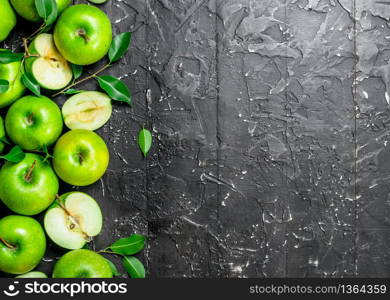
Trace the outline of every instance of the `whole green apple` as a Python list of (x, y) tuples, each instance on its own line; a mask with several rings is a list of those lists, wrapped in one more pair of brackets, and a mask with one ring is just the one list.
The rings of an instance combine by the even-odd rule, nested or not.
[(65, 10), (58, 20), (54, 29), (54, 37), (55, 43), (60, 53), (70, 62), (77, 65), (87, 65), (95, 63), (106, 55), (111, 44), (112, 38), (112, 30), (110, 21), (106, 14), (98, 8), (88, 5), (80, 4), (69, 7)]
[(0, 42), (4, 41), (8, 36), (12, 29), (15, 27), (16, 23), (16, 16), (11, 6), (8, 1), (9, 0), (0, 0), (0, 21), (1, 19), (0, 26)]
[(43, 146), (49, 146), (55, 143), (55, 142), (62, 133), (63, 125), (61, 111), (55, 102), (44, 96), (37, 97), (35, 96), (25, 96), (14, 103), (8, 110), (5, 120), (5, 125), (6, 131), (11, 140), (25, 150), (38, 150), (43, 148)]
[[(35, 6), (35, 0), (10, 0), (11, 3), (18, 14), (25, 19), (29, 21), (36, 22), (41, 22), (42, 18), (39, 16)], [(71, 2), (71, 0), (56, 0), (58, 12), (59, 14), (67, 7), (68, 7)]]
[(34, 215), (44, 211), (47, 207), (51, 205), (55, 198), (59, 188), (59, 184), (58, 179), (48, 161), (44, 162), (42, 156), (35, 154), (27, 153), (25, 157), (21, 162), (17, 163), (6, 162), (0, 170), (0, 198), (9, 209), (19, 214), (28, 215)]
[[(20, 72), (21, 66), (21, 62), (19, 61), (6, 64), (0, 64), (0, 79), (8, 80), (9, 86), (8, 90), (4, 93), (0, 93), (0, 108), (3, 108), (11, 104), (18, 99), (23, 95), (26, 89), (22, 82), (21, 77), (22, 73)], [(0, 51), (5, 51), (4, 49), (0, 49)]]
[(1, 116), (0, 115), (0, 153), (2, 153), (2, 151), (3, 151), (5, 147), (4, 142), (1, 141), (1, 140), (5, 138), (4, 122)]
[(36, 271), (31, 271), (33, 272), (29, 272), (15, 277), (16, 278), (48, 278), (46, 274), (42, 272)]
[(30, 217), (11, 215), (0, 220), (0, 270), (7, 273), (16, 274), (23, 274), (32, 270), (39, 264), (46, 250), (46, 240), (44, 232), (40, 224), (34, 219)]
[(108, 149), (103, 139), (92, 131), (79, 129), (77, 130), (72, 130), (64, 134), (57, 142), (53, 151), (53, 163), (54, 169), (59, 177), (64, 181), (72, 185), (79, 186), (84, 186), (92, 184), (101, 178), (104, 174), (108, 166), (109, 160), (109, 154)]
[(108, 263), (105, 258), (98, 254), (90, 250), (82, 249), (74, 250), (67, 253), (63, 256), (59, 260), (54, 267), (53, 274), (53, 278), (112, 278), (113, 276), (111, 269)]

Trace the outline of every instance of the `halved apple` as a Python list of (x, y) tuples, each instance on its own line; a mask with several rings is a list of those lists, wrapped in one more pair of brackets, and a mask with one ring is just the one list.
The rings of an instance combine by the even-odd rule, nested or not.
[(58, 51), (54, 43), (53, 35), (44, 33), (38, 35), (32, 42), (29, 47), (29, 51), (30, 57), (26, 59), (25, 67), (27, 72), (34, 77), (41, 87), (50, 90), (58, 90), (67, 86), (71, 81), (73, 77), (71, 66)]
[(82, 92), (71, 97), (63, 104), (62, 111), (64, 121), (67, 127), (71, 129), (78, 129), (95, 130), (101, 127), (110, 119), (112, 112), (112, 108), (111, 99), (106, 94), (92, 91), (88, 91), (86, 92)]
[(100, 233), (102, 228), (102, 215), (100, 207), (94, 199), (85, 193), (77, 192), (71, 192), (60, 196), (50, 208), (47, 211), (44, 218), (44, 227), (51, 240), (60, 247), (73, 250), (82, 248), (86, 243), (91, 241), (92, 238)]
[(47, 278), (47, 275), (45, 273), (38, 271), (31, 271), (33, 272), (29, 272), (15, 277), (16, 278)]

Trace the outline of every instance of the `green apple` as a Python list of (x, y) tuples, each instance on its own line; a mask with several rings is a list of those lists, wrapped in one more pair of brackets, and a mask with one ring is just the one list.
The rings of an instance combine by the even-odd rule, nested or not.
[(8, 36), (12, 29), (15, 27), (16, 23), (16, 16), (8, 0), (0, 0), (0, 21), (1, 19), (0, 26), (0, 42), (4, 41)]
[(55, 102), (44, 96), (37, 97), (35, 96), (25, 96), (14, 103), (8, 110), (5, 120), (5, 125), (6, 131), (11, 140), (25, 150), (38, 150), (43, 148), (43, 146), (49, 146), (55, 143), (55, 142), (62, 133), (63, 125), (61, 111)]
[(30, 271), (36, 267), (42, 259), (46, 249), (46, 240), (44, 232), (40, 224), (34, 219), (30, 217), (11, 215), (0, 220), (0, 270), (7, 273), (16, 274), (23, 274)]
[(31, 271), (33, 272), (29, 272), (15, 277), (16, 278), (48, 278), (46, 274), (42, 272), (36, 271)]
[(34, 215), (43, 211), (52, 204), (58, 192), (59, 186), (58, 180), (49, 162), (43, 162), (44, 158), (38, 154), (27, 153), (25, 157), (21, 162), (17, 163), (6, 162), (0, 170), (0, 198), (9, 209), (19, 214), (28, 215)]
[(64, 104), (62, 108), (62, 113), (66, 126), (71, 129), (78, 129), (95, 130), (103, 126), (111, 117), (112, 111), (111, 99), (106, 94), (92, 91), (87, 91), (75, 95), (69, 98)]
[(49, 90), (58, 90), (64, 88), (71, 82), (73, 77), (72, 70), (69, 64), (57, 50), (53, 39), (53, 35), (44, 33), (37, 36), (32, 42), (29, 47), (29, 51), (32, 56), (26, 59), (25, 68), (27, 73), (29, 73), (39, 84), (42, 87)]
[(47, 234), (53, 242), (61, 247), (72, 250), (81, 248), (95, 236), (101, 232), (102, 226), (102, 215), (100, 207), (94, 199), (85, 193), (77, 192), (71, 192), (61, 196), (47, 211), (44, 218), (44, 227)]
[(64, 134), (57, 142), (53, 151), (53, 163), (54, 169), (59, 177), (64, 181), (72, 185), (79, 186), (84, 186), (92, 184), (101, 178), (104, 174), (108, 166), (109, 160), (109, 154), (108, 149), (103, 139), (98, 135), (92, 131), (78, 129), (80, 130), (72, 130)]
[(82, 4), (68, 7), (59, 18), (54, 29), (54, 38), (56, 46), (65, 59), (74, 64), (81, 65), (87, 65), (92, 64), (98, 61), (106, 55), (111, 44), (112, 38), (112, 30), (110, 20), (104, 12), (98, 8), (93, 6)]
[(4, 122), (1, 116), (0, 117), (0, 153), (2, 153), (2, 151), (3, 151), (5, 147), (4, 142), (2, 142), (2, 139), (6, 138), (5, 137)]
[[(26, 89), (22, 82), (21, 77), (22, 73), (21, 72), (21, 61), (16, 61), (18, 62), (14, 62), (6, 64), (0, 64), (0, 79), (8, 80), (9, 86), (8, 90), (4, 93), (0, 93), (0, 108), (3, 108), (11, 104), (18, 99), (23, 95)], [(0, 49), (0, 51), (5, 51), (4, 49)]]
[(102, 256), (90, 250), (84, 249), (77, 249), (79, 250), (74, 250), (67, 253), (61, 257), (54, 267), (53, 274), (53, 278), (112, 278), (113, 276), (111, 269), (106, 259)]
[[(35, 0), (10, 0), (10, 1), (13, 6), (15, 10), (20, 16), (29, 21), (36, 22), (41, 22), (42, 18), (39, 16), (35, 6)], [(56, 0), (59, 15), (72, 1), (70, 0)]]

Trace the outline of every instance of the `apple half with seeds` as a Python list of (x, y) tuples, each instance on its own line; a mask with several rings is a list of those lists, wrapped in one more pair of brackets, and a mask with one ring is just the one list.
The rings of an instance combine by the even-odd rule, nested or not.
[(67, 86), (71, 81), (73, 77), (71, 66), (58, 51), (54, 42), (53, 35), (45, 33), (38, 35), (32, 42), (29, 47), (30, 57), (26, 59), (25, 67), (27, 72), (36, 80), (41, 87), (50, 90), (58, 90)]
[(84, 129), (93, 131), (101, 127), (110, 119), (112, 112), (112, 106), (110, 97), (103, 93), (92, 91), (85, 91), (87, 92), (82, 92), (71, 97), (65, 102), (62, 108), (62, 113), (65, 124), (70, 129)]
[(70, 192), (59, 197), (47, 211), (44, 218), (44, 227), (47, 234), (54, 243), (63, 248), (72, 250), (81, 248), (95, 236), (101, 232), (102, 226), (102, 215), (100, 207), (94, 199), (85, 193), (79, 192)]

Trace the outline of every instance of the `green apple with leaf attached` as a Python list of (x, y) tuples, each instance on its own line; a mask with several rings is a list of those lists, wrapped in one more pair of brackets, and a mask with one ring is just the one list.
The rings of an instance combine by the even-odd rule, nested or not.
[[(35, 5), (35, 0), (10, 0), (11, 3), (17, 13), (23, 18), (29, 21), (34, 22), (41, 22), (43, 21), (41, 17), (39, 15)], [(70, 0), (56, 0), (57, 7), (58, 13), (59, 14), (67, 7), (69, 6), (72, 1)]]
[(24, 159), (18, 163), (6, 162), (0, 170), (0, 199), (8, 208), (16, 213), (24, 215), (34, 215), (43, 211), (52, 204), (58, 192), (59, 186), (59, 182), (49, 162), (45, 160), (42, 156), (35, 154), (27, 153)]
[(26, 59), (25, 66), (26, 71), (31, 77), (35, 79), (42, 88), (50, 90), (58, 90), (67, 86), (72, 80), (73, 76), (71, 66), (58, 51), (54, 43), (53, 35), (45, 33), (38, 35), (32, 42), (29, 47), (30, 57)]
[(12, 215), (2, 218), (0, 221), (0, 271), (13, 274), (23, 274), (32, 270), (37, 266), (43, 257), (46, 249), (46, 240), (44, 232), (41, 225), (34, 218), (23, 216)]
[(72, 250), (81, 248), (95, 236), (101, 232), (103, 220), (101, 210), (99, 206), (95, 200), (87, 194), (80, 192), (71, 192), (63, 195), (52, 204), (47, 211), (44, 218), (44, 227), (47, 234), (54, 243), (63, 248)]
[(63, 127), (63, 122), (61, 112), (57, 104), (45, 96), (25, 96), (14, 103), (8, 110), (5, 120), (5, 125), (6, 131), (10, 139), (24, 149), (30, 151), (43, 149), (44, 146), (49, 146), (55, 143), (59, 136), (61, 135)]
[[(5, 93), (0, 93), (0, 108), (3, 108), (11, 104), (18, 99), (23, 95), (26, 89), (22, 82), (21, 77), (22, 74), (21, 69), (21, 61), (15, 61), (10, 63), (2, 64), (0, 62), (0, 79), (8, 81), (9, 85), (8, 89)], [(5, 49), (0, 49), (0, 52), (5, 52)]]
[(77, 94), (69, 98), (62, 107), (62, 113), (65, 124), (70, 129), (84, 129), (93, 131), (101, 127), (110, 119), (112, 112), (112, 106), (110, 97), (103, 93), (92, 91), (85, 91)]
[(110, 20), (104, 12), (98, 8), (93, 6), (82, 4), (68, 7), (59, 18), (54, 29), (54, 37), (55, 43), (60, 53), (70, 62), (77, 65), (90, 65), (102, 59), (107, 53), (110, 47), (112, 40), (112, 29)]
[(105, 258), (99, 254), (93, 251), (85, 249), (79, 249), (77, 250), (73, 250), (67, 253), (60, 258), (54, 267), (53, 274), (53, 278), (112, 278), (113, 274), (111, 268), (109, 264)]
[(0, 21), (1, 19), (0, 26), (0, 42), (4, 41), (8, 36), (16, 24), (16, 16), (8, 0), (0, 0)]
[(16, 278), (48, 278), (48, 277), (45, 273), (38, 271), (31, 271), (33, 272), (29, 272), (15, 277)]
[(108, 166), (109, 160), (109, 152), (106, 144), (100, 136), (92, 131), (86, 130), (79, 129), (69, 131), (59, 138), (53, 150), (53, 167), (59, 177), (67, 183), (77, 186), (84, 186), (92, 184), (101, 178), (104, 174)]

